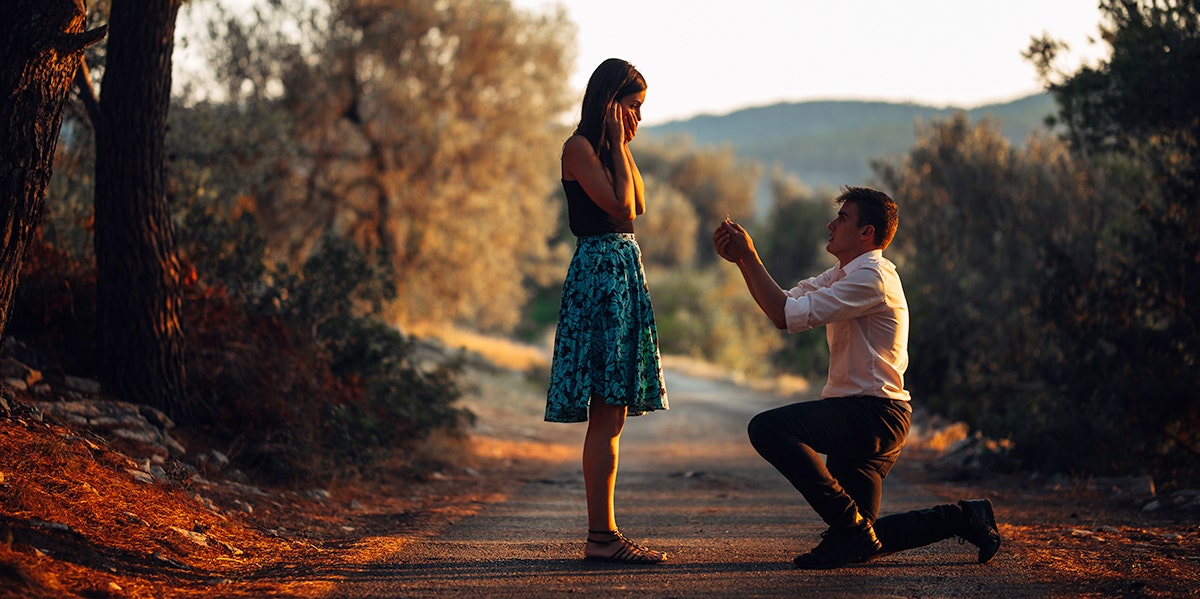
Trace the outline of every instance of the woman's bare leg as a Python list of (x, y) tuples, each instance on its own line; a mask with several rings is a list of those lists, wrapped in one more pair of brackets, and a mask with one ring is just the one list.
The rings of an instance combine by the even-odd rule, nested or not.
[(619, 451), (619, 440), (626, 416), (626, 407), (608, 405), (598, 398), (593, 398), (583, 453), (583, 465), (588, 515), (589, 532), (585, 552), (585, 558), (635, 564), (650, 564), (659, 563), (667, 559), (667, 555), (640, 545), (623, 536), (617, 529), (614, 511), (614, 493)]
[(626, 407), (606, 404), (599, 398), (593, 398), (583, 450), (583, 464), (589, 531), (608, 531), (617, 530), (614, 511), (614, 492), (618, 460), (620, 435), (626, 418)]

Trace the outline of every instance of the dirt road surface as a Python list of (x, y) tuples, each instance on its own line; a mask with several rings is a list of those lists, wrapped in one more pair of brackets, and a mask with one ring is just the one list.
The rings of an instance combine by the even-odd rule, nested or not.
[[(745, 437), (745, 426), (753, 414), (789, 400), (732, 385), (668, 372), (671, 410), (629, 419), (623, 439), (617, 489), (618, 523), (628, 536), (672, 555), (666, 564), (647, 566), (597, 564), (581, 560), (585, 533), (584, 492), (578, 454), (585, 425), (548, 424), (530, 418), (517, 433), (547, 447), (541, 472), (513, 472), (513, 480), (470, 514), (449, 518), (402, 541), (392, 538), (363, 539), (311, 574), (312, 580), (322, 582), (329, 597), (559, 597), (577, 595), (608, 597), (740, 597), (809, 596), (836, 597), (1042, 597), (1062, 593), (1036, 583), (1026, 574), (1030, 566), (1003, 549), (989, 565), (976, 564), (975, 547), (950, 540), (871, 563), (829, 571), (793, 570), (790, 559), (814, 545), (825, 527), (788, 483), (753, 451)], [(906, 479), (900, 467), (885, 482), (883, 514), (954, 501), (930, 487)], [(997, 519), (1004, 520), (1005, 505), (997, 503)]]

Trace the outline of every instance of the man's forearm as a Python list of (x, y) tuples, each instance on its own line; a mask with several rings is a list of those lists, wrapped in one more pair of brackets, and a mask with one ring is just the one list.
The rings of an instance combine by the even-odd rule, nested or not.
[(779, 329), (787, 329), (786, 317), (784, 308), (787, 300), (787, 295), (768, 272), (759, 259), (739, 259), (738, 266), (740, 271), (752, 296), (762, 311), (773, 323)]

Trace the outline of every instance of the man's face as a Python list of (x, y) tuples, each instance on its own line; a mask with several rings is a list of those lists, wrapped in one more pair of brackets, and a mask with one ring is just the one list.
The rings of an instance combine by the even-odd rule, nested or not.
[(858, 218), (858, 210), (856, 204), (852, 202), (845, 202), (840, 205), (837, 215), (827, 226), (829, 233), (829, 240), (826, 247), (827, 252), (837, 257), (844, 262), (862, 253), (862, 243), (864, 227), (857, 226)]

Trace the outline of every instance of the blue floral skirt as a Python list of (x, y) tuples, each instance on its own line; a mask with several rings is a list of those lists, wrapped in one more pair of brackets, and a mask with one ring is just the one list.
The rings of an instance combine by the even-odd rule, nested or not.
[(580, 237), (564, 283), (556, 333), (545, 420), (552, 422), (585, 422), (592, 397), (602, 398), (605, 403), (627, 406), (627, 415), (636, 416), (650, 411), (669, 409), (658, 345), (658, 336), (639, 249), (633, 234), (612, 234)]

